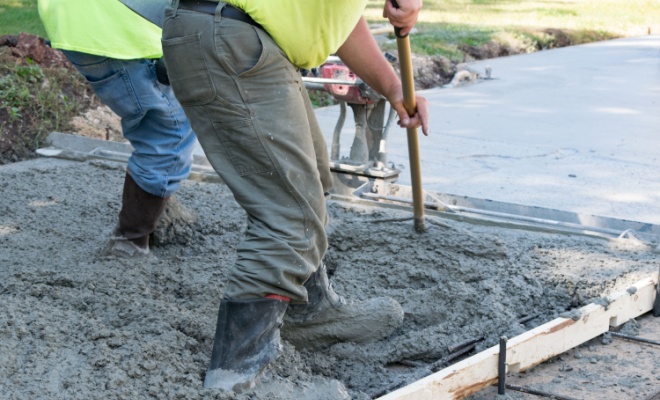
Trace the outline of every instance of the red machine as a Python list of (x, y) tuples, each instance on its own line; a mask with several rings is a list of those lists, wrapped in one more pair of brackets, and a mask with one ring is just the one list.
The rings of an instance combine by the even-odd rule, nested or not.
[(321, 66), (321, 77), (330, 80), (344, 81), (353, 83), (354, 85), (325, 83), (323, 85), (326, 91), (339, 101), (343, 101), (355, 104), (373, 104), (377, 99), (364, 97), (359, 86), (358, 77), (354, 72), (350, 71), (346, 65), (338, 63), (330, 62)]
[[(390, 107), (389, 116), (385, 118), (385, 111), (387, 104), (387, 100), (367, 85), (337, 57), (330, 57), (322, 66), (313, 70), (307, 76), (303, 77), (306, 87), (311, 90), (324, 90), (333, 96), (340, 105), (340, 115), (334, 132), (330, 157), (333, 163), (333, 169), (366, 175), (382, 177), (395, 177), (400, 171), (386, 166), (386, 140), (388, 132), (396, 114)], [(353, 111), (355, 124), (355, 136), (348, 157), (340, 157), (340, 135), (346, 116), (346, 103), (350, 106)], [(396, 60), (393, 56), (385, 54), (392, 63)]]

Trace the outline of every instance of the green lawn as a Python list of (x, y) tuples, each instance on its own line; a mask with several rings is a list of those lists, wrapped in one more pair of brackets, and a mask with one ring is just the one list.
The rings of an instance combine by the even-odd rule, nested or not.
[[(504, 29), (525, 28), (554, 28), (561, 29), (607, 31), (623, 36), (645, 35), (650, 26), (656, 33), (660, 33), (660, 1), (656, 0), (425, 0), (419, 20), (423, 22), (456, 24)], [(382, 0), (369, 0), (367, 17), (373, 20), (381, 20)]]
[(23, 32), (34, 34), (45, 37), (46, 34), (37, 12), (37, 0), (0, 0), (0, 35), (11, 34), (17, 34)]
[[(617, 37), (645, 35), (649, 33), (660, 34), (660, 1), (656, 0), (425, 0), (416, 32), (411, 35), (412, 52), (432, 55), (441, 54), (453, 58), (457, 57), (461, 46), (478, 46), (491, 41), (512, 45), (517, 48), (528, 48), (531, 52), (541, 48), (555, 47), (556, 38), (548, 34), (548, 30), (563, 30), (572, 45)], [(370, 22), (382, 22), (382, 0), (369, 0), (366, 15)]]

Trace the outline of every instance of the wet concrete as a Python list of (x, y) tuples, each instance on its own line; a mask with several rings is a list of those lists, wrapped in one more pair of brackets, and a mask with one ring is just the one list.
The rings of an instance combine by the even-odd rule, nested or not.
[[(604, 239), (480, 225), (431, 217), (427, 234), (415, 233), (408, 211), (330, 201), (330, 249), (326, 260), (335, 290), (353, 300), (386, 295), (395, 298), (405, 310), (404, 326), (389, 337), (371, 344), (341, 344), (314, 351), (298, 351), (285, 341), (279, 361), (269, 368), (252, 393), (244, 395), (201, 389), (210, 354), (218, 305), (244, 226), (244, 214), (223, 185), (186, 181), (177, 197), (199, 217), (153, 249), (156, 258), (135, 262), (99, 257), (119, 210), (124, 166), (121, 162), (42, 159), (0, 167), (0, 328), (0, 391), (16, 399), (87, 398), (332, 399), (368, 399), (388, 388), (414, 381), (428, 372), (428, 366), (447, 355), (453, 345), (481, 336), (477, 351), (494, 345), (501, 334), (511, 337), (609, 293), (625, 289), (630, 284), (657, 271), (657, 254), (633, 239)], [(421, 141), (423, 180), (426, 190), (658, 223), (660, 188), (654, 131), (660, 117), (654, 111), (660, 92), (657, 79), (658, 37), (642, 37), (483, 62), (471, 67), (478, 69), (490, 64), (495, 79), (460, 88), (430, 90), (432, 136)], [(389, 144), (389, 159), (403, 170), (399, 183), (406, 184), (405, 133), (395, 128)], [(336, 108), (317, 110), (325, 133), (331, 135), (336, 119)], [(346, 127), (348, 138), (354, 129)]]

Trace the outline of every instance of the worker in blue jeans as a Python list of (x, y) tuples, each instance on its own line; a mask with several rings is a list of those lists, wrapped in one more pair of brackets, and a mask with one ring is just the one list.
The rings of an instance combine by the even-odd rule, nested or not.
[(149, 236), (154, 231), (170, 197), (190, 173), (195, 136), (183, 111), (163, 75), (158, 80), (157, 63), (162, 56), (161, 43), (161, 28), (129, 8), (118, 0), (39, 0), (37, 8), (53, 48), (61, 49), (67, 58), (87, 80), (100, 100), (120, 117), (123, 135), (130, 142), (134, 149), (128, 161), (122, 197), (122, 206), (117, 223), (105, 254), (131, 258), (149, 255)]

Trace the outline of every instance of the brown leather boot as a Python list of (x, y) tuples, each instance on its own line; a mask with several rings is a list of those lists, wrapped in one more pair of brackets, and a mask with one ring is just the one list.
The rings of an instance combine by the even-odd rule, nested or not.
[(163, 198), (150, 194), (138, 186), (131, 176), (127, 173), (125, 179), (122, 198), (122, 208), (119, 215), (119, 220), (109, 244), (106, 254), (127, 258), (134, 258), (149, 255), (149, 236), (156, 228), (160, 217), (169, 198)]

